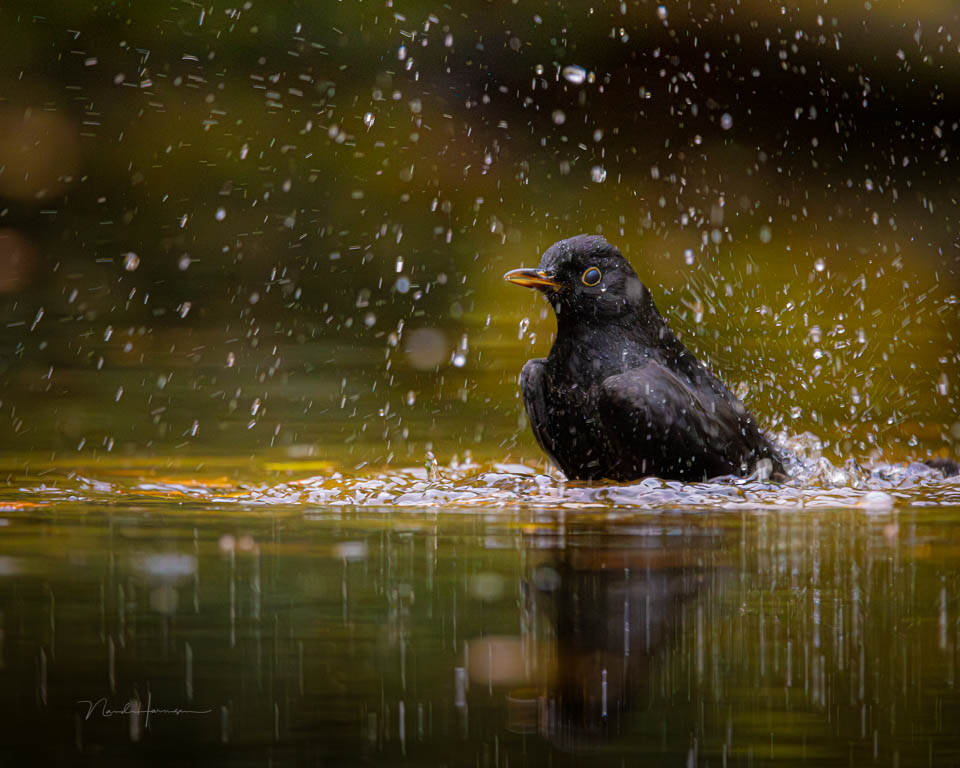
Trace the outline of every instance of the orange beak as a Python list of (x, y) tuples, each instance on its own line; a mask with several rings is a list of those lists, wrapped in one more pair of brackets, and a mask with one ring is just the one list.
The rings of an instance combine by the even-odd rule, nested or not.
[(512, 283), (523, 287), (534, 288), (546, 288), (557, 290), (561, 288), (562, 284), (552, 279), (546, 272), (530, 268), (513, 269), (504, 275), (504, 279)]

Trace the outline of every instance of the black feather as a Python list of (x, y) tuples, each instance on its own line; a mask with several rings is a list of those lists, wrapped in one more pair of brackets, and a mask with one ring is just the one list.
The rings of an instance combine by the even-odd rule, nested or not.
[[(507, 279), (542, 290), (556, 311), (558, 327), (556, 340), (547, 358), (531, 360), (522, 369), (521, 388), (531, 427), (541, 448), (570, 478), (630, 480), (649, 475), (686, 480), (752, 472), (760, 459), (769, 459), (774, 474), (783, 475), (782, 459), (741, 402), (684, 347), (658, 313), (650, 294), (620, 252), (601, 237), (583, 235), (558, 242), (545, 252), (537, 269), (508, 272)], [(587, 285), (580, 277), (595, 266), (603, 275), (596, 285)]]

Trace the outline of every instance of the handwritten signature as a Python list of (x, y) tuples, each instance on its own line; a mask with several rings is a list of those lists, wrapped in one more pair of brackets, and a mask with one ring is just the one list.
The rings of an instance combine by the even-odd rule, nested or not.
[(88, 720), (99, 710), (101, 716), (107, 718), (118, 715), (145, 715), (144, 725), (149, 726), (150, 716), (155, 714), (176, 715), (174, 716), (209, 714), (213, 709), (198, 710), (179, 708), (161, 708), (152, 706), (152, 694), (148, 694), (146, 706), (142, 706), (140, 702), (136, 700), (129, 701), (120, 709), (113, 709), (108, 706), (106, 696), (96, 700), (77, 700), (77, 704), (87, 704), (87, 710), (84, 719)]

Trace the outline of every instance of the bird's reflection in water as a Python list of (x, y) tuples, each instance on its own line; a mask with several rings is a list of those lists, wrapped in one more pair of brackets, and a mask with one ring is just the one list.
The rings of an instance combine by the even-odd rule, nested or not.
[(468, 644), (470, 682), (505, 689), (506, 728), (513, 733), (538, 733), (562, 751), (588, 752), (628, 736), (637, 715), (657, 701), (666, 665), (693, 627), (703, 585), (717, 583), (714, 575), (721, 560), (719, 537), (708, 531), (667, 531), (661, 526), (635, 529), (628, 535), (578, 531), (575, 544), (531, 567), (523, 586), (522, 635), (517, 638), (484, 636)]

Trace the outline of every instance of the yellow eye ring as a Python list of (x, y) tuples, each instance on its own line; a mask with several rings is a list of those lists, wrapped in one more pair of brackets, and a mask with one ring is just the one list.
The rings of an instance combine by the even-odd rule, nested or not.
[(590, 287), (597, 285), (602, 278), (602, 274), (597, 267), (589, 267), (583, 274), (581, 279), (583, 284)]

